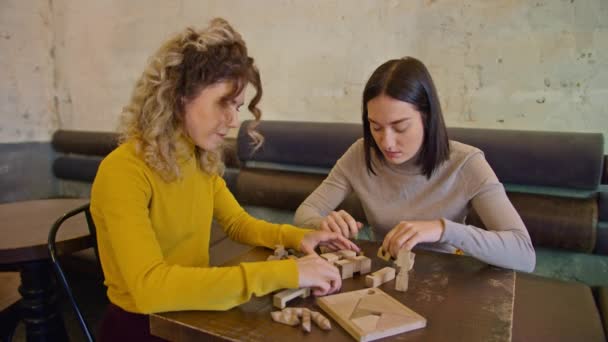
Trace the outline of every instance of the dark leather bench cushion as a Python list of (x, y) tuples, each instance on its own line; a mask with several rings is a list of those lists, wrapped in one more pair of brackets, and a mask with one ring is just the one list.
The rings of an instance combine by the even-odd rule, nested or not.
[(595, 190), (600, 183), (603, 161), (603, 135), (598, 133), (549, 132), (459, 128), (449, 128), (450, 138), (479, 148), (483, 151), (489, 163), (503, 183), (550, 186), (568, 188)]
[(93, 182), (100, 163), (101, 163), (102, 157), (88, 157), (73, 155), (66, 156), (61, 156), (56, 158), (53, 164), (53, 172), (56, 177), (62, 179), (87, 182)]
[(252, 123), (251, 119), (242, 123), (237, 138), (237, 146), (238, 158), (242, 161), (253, 161), (325, 168), (331, 168), (352, 143), (363, 134), (361, 125), (344, 123), (294, 122), (282, 121), (261, 121), (255, 129), (265, 137), (265, 143), (254, 153), (252, 141), (247, 132), (247, 127)]
[[(477, 147), (484, 151), (487, 160), (503, 183), (595, 190), (600, 183), (603, 161), (603, 137), (601, 133), (578, 133), (502, 130), (459, 128), (448, 128), (450, 139)], [(237, 137), (238, 157), (242, 162), (251, 161), (326, 168), (331, 168), (337, 160), (356, 139), (363, 136), (361, 124), (275, 121), (261, 121), (256, 129), (265, 137), (265, 144), (254, 153), (250, 138), (247, 134), (247, 127), (252, 121), (244, 121)]]
[(52, 141), (52, 145), (57, 152), (70, 153), (97, 156), (105, 156), (111, 152), (117, 146), (118, 138), (118, 134), (110, 132), (75, 131), (68, 130), (58, 130), (53, 134)]
[[(243, 168), (239, 174), (236, 187), (235, 196), (241, 205), (250, 205), (295, 211), (299, 206), (308, 196), (324, 179), (325, 175), (312, 174), (271, 170)], [(350, 195), (338, 208), (338, 210), (343, 209), (349, 212), (356, 219), (365, 223), (365, 215), (358, 199), (354, 195)]]
[(605, 336), (599, 314), (592, 295), (591, 290), (588, 286), (578, 283), (563, 282), (524, 273), (516, 273), (513, 331), (513, 341), (605, 341)]
[[(529, 232), (534, 245), (554, 248), (558, 248), (587, 253), (592, 252), (596, 246), (597, 204), (595, 198), (583, 199), (575, 199), (529, 194), (509, 193), (508, 196), (524, 222)], [(485, 227), (475, 212), (471, 212), (467, 219), (467, 223), (480, 227)]]
[(597, 239), (595, 251), (593, 252), (597, 254), (608, 255), (608, 222), (599, 222), (597, 228)]

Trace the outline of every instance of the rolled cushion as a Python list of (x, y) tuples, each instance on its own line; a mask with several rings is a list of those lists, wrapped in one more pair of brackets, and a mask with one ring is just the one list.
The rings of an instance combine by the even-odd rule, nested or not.
[[(235, 195), (240, 204), (245, 205), (253, 205), (295, 211), (314, 189), (320, 185), (326, 175), (309, 174), (305, 173), (287, 172), (275, 170), (253, 169), (245, 168), (240, 171), (237, 181)], [(338, 210), (343, 209), (350, 213), (357, 220), (366, 222), (364, 213), (360, 203), (356, 196), (352, 194), (338, 207)]]
[(52, 141), (52, 145), (56, 151), (66, 153), (72, 153), (85, 155), (104, 156), (110, 153), (113, 149), (117, 147), (118, 139), (118, 134), (110, 132), (73, 131), (67, 130), (58, 130), (53, 134)]
[[(508, 196), (524, 222), (534, 245), (555, 248), (561, 248), (580, 252), (589, 253), (593, 251), (596, 244), (597, 204), (594, 198), (586, 199), (573, 199), (530, 194), (509, 193)], [(480, 227), (485, 228), (479, 217), (475, 212), (471, 212), (467, 218), (467, 223)]]

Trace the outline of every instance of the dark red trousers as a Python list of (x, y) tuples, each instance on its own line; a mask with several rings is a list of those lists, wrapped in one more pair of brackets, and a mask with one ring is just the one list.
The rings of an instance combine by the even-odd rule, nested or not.
[(98, 340), (102, 342), (139, 341), (144, 342), (160, 342), (165, 340), (151, 335), (149, 327), (149, 315), (130, 313), (111, 303), (107, 307), (104, 317), (102, 321)]

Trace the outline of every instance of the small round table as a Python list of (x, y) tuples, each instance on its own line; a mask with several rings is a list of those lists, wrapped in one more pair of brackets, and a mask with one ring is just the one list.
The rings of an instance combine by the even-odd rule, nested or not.
[[(26, 326), (27, 341), (62, 341), (68, 339), (64, 324), (56, 304), (55, 277), (47, 247), (48, 233), (53, 223), (63, 214), (88, 202), (88, 199), (46, 199), (40, 200), (28, 201), (0, 204), (0, 268), (5, 269), (16, 269), (20, 271), (21, 281), (19, 291), (22, 297), (22, 316)], [(61, 254), (67, 254), (91, 247), (92, 243), (84, 215), (78, 215), (64, 223), (57, 236), (57, 247)]]

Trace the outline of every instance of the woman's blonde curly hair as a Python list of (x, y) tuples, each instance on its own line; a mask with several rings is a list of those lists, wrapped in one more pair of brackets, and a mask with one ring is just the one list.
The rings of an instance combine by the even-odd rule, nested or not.
[[(186, 147), (182, 142), (181, 136), (187, 137), (184, 127), (184, 105), (198, 96), (203, 88), (220, 81), (232, 81), (233, 91), (227, 96), (233, 100), (249, 82), (257, 90), (247, 107), (255, 118), (255, 122), (259, 121), (262, 113), (257, 107), (262, 95), (260, 76), (252, 58), (248, 56), (246, 45), (241, 36), (224, 19), (216, 18), (203, 30), (186, 29), (164, 43), (150, 59), (143, 73), (136, 84), (129, 104), (122, 111), (121, 142), (133, 140), (147, 165), (160, 174), (165, 181), (173, 181), (180, 177), (178, 158)], [(215, 151), (208, 151), (195, 147), (195, 154), (199, 161), (200, 168), (209, 173), (222, 174), (224, 167), (221, 154), (221, 148)], [(258, 147), (264, 139), (254, 130), (255, 124), (247, 129)]]

